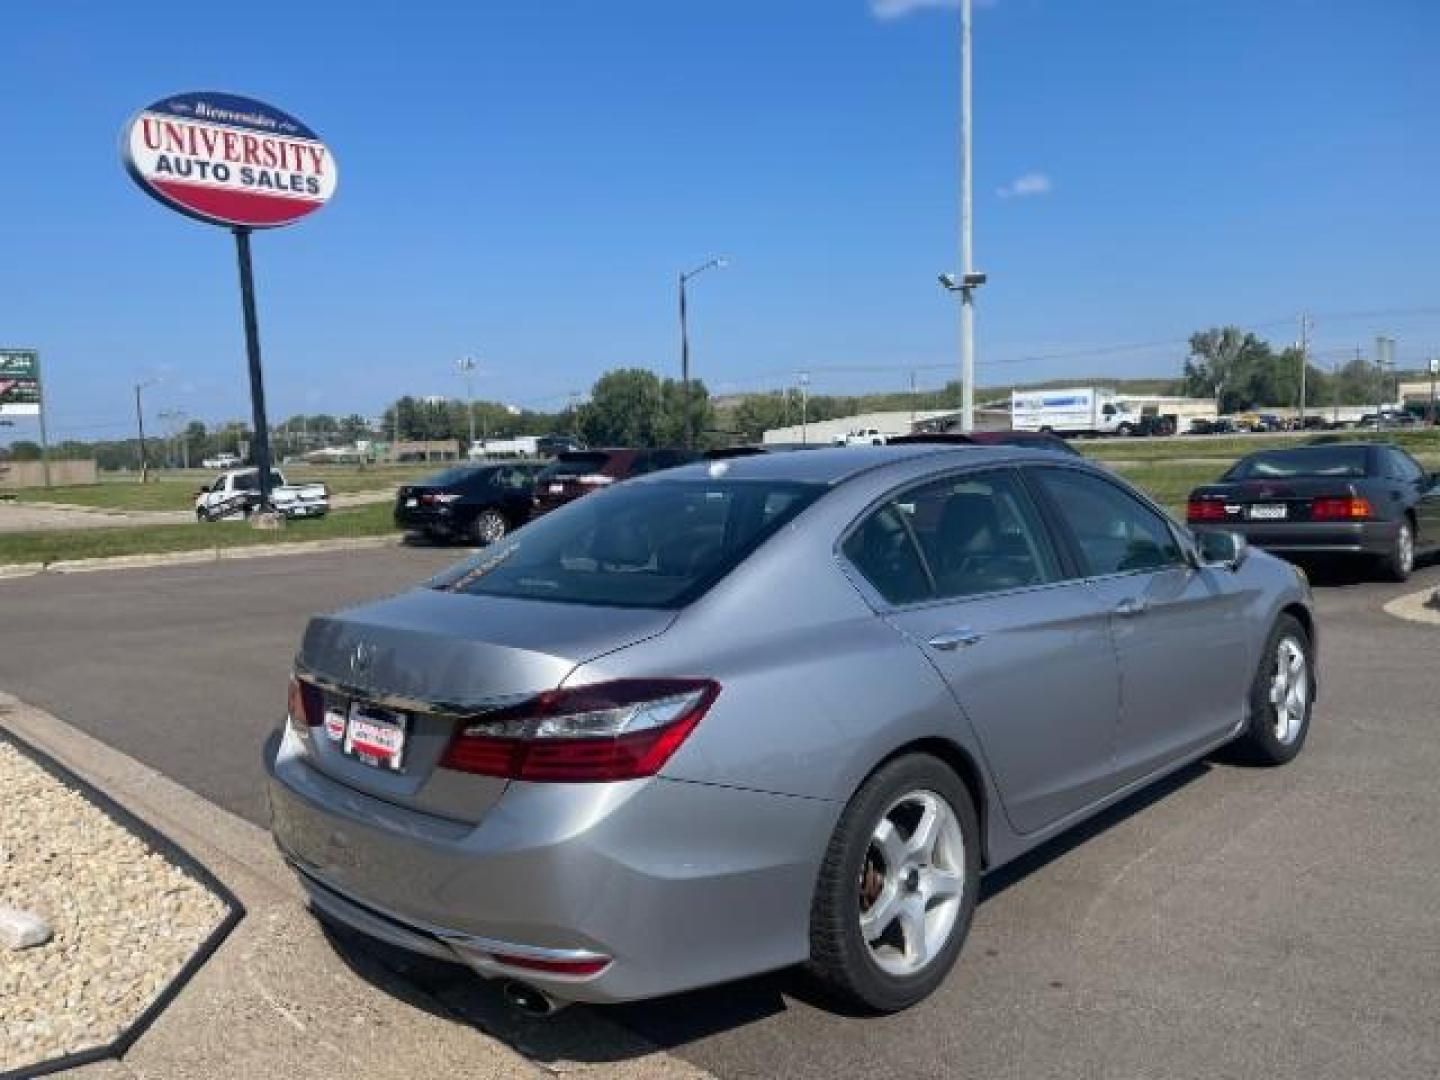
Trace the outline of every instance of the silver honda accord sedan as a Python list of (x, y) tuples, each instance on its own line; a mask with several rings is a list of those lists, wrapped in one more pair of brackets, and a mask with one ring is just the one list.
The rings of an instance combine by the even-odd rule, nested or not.
[(806, 962), (838, 998), (876, 1012), (902, 1009), (929, 994), (952, 968), (968, 932), (982, 875), (1222, 744), (1254, 764), (1281, 765), (1302, 748), (1316, 694), (1316, 623), (1304, 574), (1224, 533), (1196, 539), (1123, 481), (1079, 459), (1029, 449), (912, 445), (780, 453), (691, 465), (625, 482), (547, 515), (413, 591), (312, 619), (296, 660), (286, 723), (269, 764), (273, 833), (320, 915), (407, 949), (460, 962), (523, 991), (521, 1000), (615, 1002), (662, 995)]

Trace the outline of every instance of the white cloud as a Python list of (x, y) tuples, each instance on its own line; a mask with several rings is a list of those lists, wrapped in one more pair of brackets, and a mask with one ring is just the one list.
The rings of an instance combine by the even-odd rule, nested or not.
[(1022, 198), (1049, 194), (1053, 189), (1053, 182), (1047, 174), (1039, 172), (1030, 172), (1022, 175), (997, 190), (1000, 198)]
[[(869, 0), (870, 12), (877, 18), (887, 20), (900, 18), (921, 10), (942, 8), (951, 9), (959, 7), (959, 0)], [(992, 6), (995, 0), (973, 0), (976, 8)]]

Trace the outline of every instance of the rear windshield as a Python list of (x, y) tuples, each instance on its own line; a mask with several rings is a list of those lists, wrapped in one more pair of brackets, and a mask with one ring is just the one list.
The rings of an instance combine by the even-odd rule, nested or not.
[(825, 486), (788, 482), (696, 480), (625, 484), (575, 501), (531, 523), (494, 548), (486, 549), (433, 580), (432, 587), (451, 592), (618, 607), (680, 607), (702, 594), (825, 491)]
[(478, 478), (483, 470), (470, 467), (453, 467), (441, 471), (427, 478), (421, 482), (421, 486), (440, 487), (458, 486), (473, 478)]
[(1368, 448), (1352, 446), (1318, 446), (1261, 452), (1242, 459), (1222, 477), (1226, 480), (1307, 477), (1362, 478), (1367, 475)]
[(567, 452), (542, 470), (539, 479), (548, 479), (564, 477), (576, 477), (591, 474), (603, 469), (610, 459), (610, 455), (600, 452)]

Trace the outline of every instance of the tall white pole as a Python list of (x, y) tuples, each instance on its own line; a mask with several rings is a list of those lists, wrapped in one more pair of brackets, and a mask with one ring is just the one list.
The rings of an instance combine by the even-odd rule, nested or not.
[[(961, 112), (960, 151), (961, 179), (961, 281), (967, 282), (973, 270), (972, 141), (971, 0), (961, 0)], [(962, 389), (961, 432), (970, 433), (974, 426), (974, 326), (973, 289), (965, 286), (961, 291), (961, 383)]]

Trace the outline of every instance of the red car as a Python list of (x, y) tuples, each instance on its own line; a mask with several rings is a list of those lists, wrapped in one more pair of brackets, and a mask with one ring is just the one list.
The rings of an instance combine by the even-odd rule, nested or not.
[(643, 449), (611, 448), (569, 451), (562, 453), (536, 476), (532, 501), (532, 516), (537, 517), (586, 494), (628, 478), (688, 463), (701, 457), (695, 452), (670, 448)]

